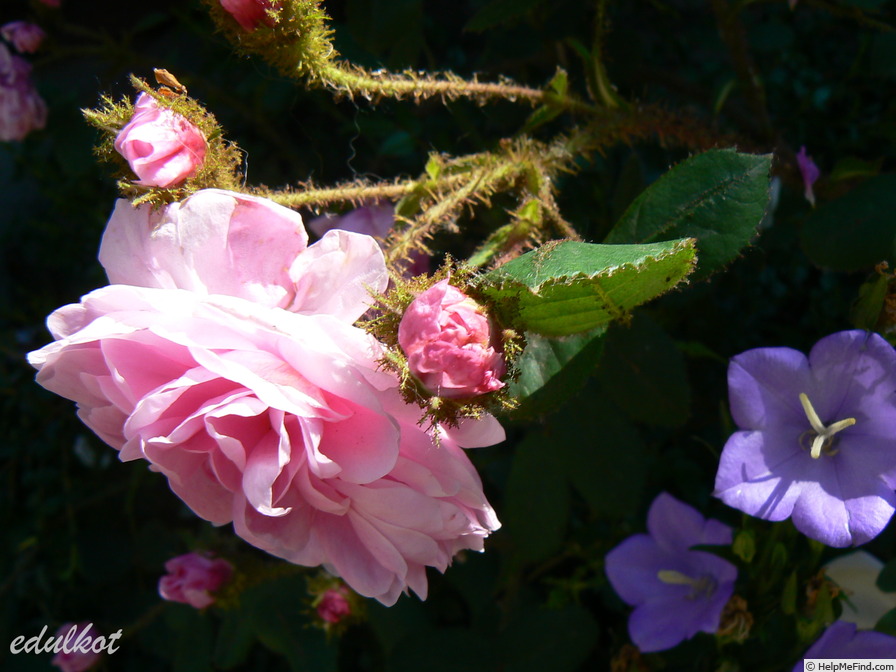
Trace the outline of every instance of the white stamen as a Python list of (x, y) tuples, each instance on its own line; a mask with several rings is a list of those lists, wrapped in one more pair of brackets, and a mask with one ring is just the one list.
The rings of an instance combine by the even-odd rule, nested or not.
[(810, 454), (813, 459), (817, 459), (821, 456), (822, 450), (826, 447), (830, 447), (835, 434), (847, 428), (856, 424), (856, 418), (848, 418), (834, 422), (830, 426), (825, 427), (806, 394), (801, 392), (799, 395), (800, 402), (812, 428), (816, 435), (813, 440), (810, 450)]

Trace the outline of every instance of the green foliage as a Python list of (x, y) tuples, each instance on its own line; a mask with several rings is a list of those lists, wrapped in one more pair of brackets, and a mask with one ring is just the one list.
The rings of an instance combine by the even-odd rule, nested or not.
[(643, 245), (600, 245), (571, 242), (549, 244), (515, 259), (485, 275), (481, 292), (494, 302), (503, 321), (517, 328), (547, 336), (565, 336), (591, 330), (615, 320), (625, 319), (631, 309), (671, 289), (691, 272), (695, 261), (694, 242), (691, 238)]
[(690, 158), (670, 170), (632, 203), (604, 240), (608, 243), (644, 243), (686, 237), (696, 238), (699, 262), (692, 279), (704, 279), (733, 261), (756, 234), (756, 230), (768, 208), (771, 155), (751, 155), (725, 149), (709, 151)]
[(896, 222), (892, 216), (893, 209), (896, 205), (896, 174), (884, 174), (866, 181), (839, 199), (820, 205), (806, 221), (801, 234), (802, 247), (813, 263), (821, 267), (839, 271), (856, 271), (869, 269), (884, 260), (892, 265), (896, 262)]

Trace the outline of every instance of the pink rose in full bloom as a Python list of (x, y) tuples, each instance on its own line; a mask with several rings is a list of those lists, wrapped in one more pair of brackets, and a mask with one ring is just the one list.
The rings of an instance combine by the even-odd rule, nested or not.
[(0, 34), (3, 38), (12, 43), (16, 50), (23, 53), (33, 53), (37, 51), (46, 36), (45, 32), (37, 25), (33, 23), (25, 21), (16, 21), (5, 24), (0, 28)]
[(325, 623), (332, 624), (338, 623), (347, 617), (351, 615), (352, 611), (348, 598), (348, 593), (345, 587), (341, 586), (337, 588), (331, 588), (327, 590), (321, 595), (316, 608), (317, 614)]
[[(168, 479), (171, 489), (198, 515), (216, 524), (232, 523), (237, 534), (253, 545), (299, 565), (323, 566), (361, 594), (392, 605), (407, 588), (426, 596), (426, 565), (444, 571), (458, 550), (483, 548), (483, 539), (499, 525), (473, 466), (460, 448), (490, 445), (503, 439), (503, 430), (491, 416), (439, 431), (439, 441), (418, 426), (419, 409), (402, 401), (396, 378), (380, 369), (382, 345), (352, 323), (368, 309), (369, 297), (358, 286), (383, 290), (388, 279), (381, 251), (373, 238), (334, 230), (309, 248), (292, 223), (264, 216), (276, 207), (258, 210), (263, 248), (274, 254), (285, 248), (298, 250), (286, 273), (255, 250), (260, 240), (234, 216), (245, 196), (199, 192), (179, 205), (160, 230), (142, 223), (137, 213), (116, 207), (100, 255), (111, 279), (125, 277), (131, 265), (136, 275), (125, 280), (144, 286), (117, 284), (91, 292), (79, 303), (58, 309), (47, 322), (56, 341), (29, 355), (41, 385), (78, 403), (80, 418), (126, 460), (145, 459)], [(221, 267), (204, 267), (196, 261), (199, 249), (206, 250)], [(134, 217), (139, 226), (132, 231), (118, 230)], [(208, 215), (205, 227), (190, 221)], [(231, 215), (219, 202), (229, 197)]]
[(95, 641), (100, 635), (91, 623), (66, 623), (56, 631), (55, 636), (57, 642), (67, 643), (68, 652), (62, 646), (51, 660), (51, 664), (59, 668), (63, 672), (84, 672), (95, 666), (102, 656), (102, 652), (96, 652), (86, 646), (83, 647), (87, 652), (75, 647), (76, 642), (80, 639), (85, 642), (88, 638)]
[(11, 53), (5, 45), (0, 42), (0, 141), (22, 140), (32, 130), (41, 129), (45, 126), (47, 114), (46, 104), (35, 89), (31, 77), (31, 65), (24, 59)]
[(267, 10), (280, 7), (280, 3), (269, 0), (220, 0), (221, 6), (232, 15), (242, 28), (248, 31), (252, 31), (261, 23), (272, 27), (273, 22), (267, 13)]
[(446, 280), (442, 280), (416, 297), (407, 309), (400, 323), (398, 334), (399, 343), (408, 359), (410, 370), (433, 395), (449, 398), (466, 398), (494, 391), (505, 386), (500, 379), (506, 373), (506, 366), (501, 354), (495, 347), (495, 340), (489, 320), (482, 307)]
[(211, 593), (215, 592), (231, 578), (233, 571), (232, 565), (224, 559), (211, 557), (199, 553), (191, 552), (168, 560), (165, 564), (165, 568), (168, 573), (160, 579), (158, 589), (161, 596), (166, 600), (185, 603), (197, 609), (202, 609), (214, 603), (215, 599)]
[(136, 183), (146, 186), (165, 187), (177, 185), (193, 175), (204, 161), (207, 147), (206, 139), (201, 130), (181, 115), (160, 105), (154, 98), (143, 92), (137, 98), (132, 119), (119, 131), (113, 146), (127, 161), (139, 179)]

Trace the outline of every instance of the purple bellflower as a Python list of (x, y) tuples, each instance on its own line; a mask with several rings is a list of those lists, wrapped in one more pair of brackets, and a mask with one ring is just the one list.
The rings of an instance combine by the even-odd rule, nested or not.
[(881, 532), (894, 514), (896, 477), (896, 351), (878, 334), (856, 330), (835, 333), (818, 341), (808, 356), (786, 347), (752, 349), (733, 358), (727, 371), (732, 418), (740, 429), (729, 438), (722, 453), (715, 484), (715, 495), (734, 508), (767, 520), (778, 521), (791, 517), (798, 531), (829, 546), (843, 547), (865, 543)]
[[(896, 659), (896, 637), (873, 631), (857, 631), (855, 624), (838, 621), (828, 627), (817, 641), (803, 655), (803, 659)], [(793, 672), (804, 672), (804, 661), (800, 660), (793, 669)]]
[(796, 157), (799, 169), (803, 179), (804, 187), (804, 195), (806, 199), (814, 208), (815, 200), (813, 186), (820, 176), (820, 170), (811, 157), (807, 154), (806, 147), (802, 146)]
[(714, 633), (718, 629), (722, 612), (733, 593), (737, 570), (731, 563), (708, 552), (690, 549), (697, 544), (726, 545), (732, 542), (731, 529), (718, 521), (704, 519), (699, 512), (668, 494), (661, 493), (650, 507), (647, 522), (648, 533), (631, 536), (608, 553), (605, 560), (606, 573), (612, 586), (624, 601), (636, 608), (629, 617), (628, 628), (631, 639), (644, 653), (669, 649), (700, 632)]

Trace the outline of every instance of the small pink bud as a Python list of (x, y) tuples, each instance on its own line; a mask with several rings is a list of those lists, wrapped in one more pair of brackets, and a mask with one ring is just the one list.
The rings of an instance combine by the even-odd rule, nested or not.
[(348, 593), (345, 587), (332, 588), (323, 593), (317, 606), (317, 615), (325, 622), (331, 624), (336, 624), (352, 614), (352, 609), (348, 599)]
[(142, 92), (137, 99), (131, 120), (119, 132), (114, 143), (115, 148), (128, 162), (132, 170), (139, 178), (138, 184), (165, 188), (179, 184), (194, 174), (205, 159), (206, 149), (206, 140), (201, 130), (181, 115), (167, 108), (160, 106), (155, 99)]
[(267, 10), (280, 7), (280, 2), (275, 2), (271, 0), (220, 0), (221, 6), (232, 15), (244, 30), (251, 31), (258, 27), (262, 23), (269, 27), (274, 24), (267, 12)]
[(804, 196), (811, 205), (815, 206), (815, 199), (813, 186), (820, 176), (820, 171), (818, 167), (806, 151), (806, 147), (802, 146), (796, 158), (804, 183)]
[(442, 280), (416, 297), (408, 307), (400, 322), (398, 334), (399, 343), (407, 357), (411, 373), (434, 395), (447, 398), (466, 398), (494, 391), (505, 385), (500, 379), (507, 370), (502, 355), (495, 348), (490, 322), (482, 307), (446, 280)]
[(159, 580), (159, 593), (166, 600), (188, 604), (197, 609), (202, 609), (214, 603), (215, 599), (211, 594), (229, 580), (233, 572), (233, 567), (225, 560), (193, 552), (170, 559), (165, 564), (165, 568), (168, 573)]
[(57, 644), (53, 648), (57, 652), (51, 660), (51, 664), (59, 668), (63, 672), (84, 672), (94, 666), (100, 660), (102, 653), (93, 651), (93, 644), (100, 636), (98, 631), (89, 623), (66, 623), (57, 630), (54, 638)]
[(24, 53), (33, 53), (37, 51), (46, 36), (45, 32), (36, 24), (25, 21), (16, 21), (5, 24), (0, 28), (0, 35), (14, 46), (17, 51)]

